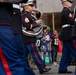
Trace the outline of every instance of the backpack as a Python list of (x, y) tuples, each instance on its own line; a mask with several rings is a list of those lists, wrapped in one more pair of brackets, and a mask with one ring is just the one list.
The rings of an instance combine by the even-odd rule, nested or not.
[(4, 2), (15, 3), (22, 1), (23, 0), (0, 0), (0, 2)]

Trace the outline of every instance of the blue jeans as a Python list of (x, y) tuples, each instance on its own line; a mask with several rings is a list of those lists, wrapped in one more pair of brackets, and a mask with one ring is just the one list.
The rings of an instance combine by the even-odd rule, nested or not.
[(51, 62), (51, 55), (50, 48), (50, 44), (46, 44), (48, 45), (43, 45), (43, 60), (45, 61), (46, 56), (46, 52), (48, 52), (48, 56)]

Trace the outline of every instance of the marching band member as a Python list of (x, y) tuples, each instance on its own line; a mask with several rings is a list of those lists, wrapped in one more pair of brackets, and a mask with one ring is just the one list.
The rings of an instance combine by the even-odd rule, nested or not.
[[(2, 0), (0, 2), (0, 75), (23, 75), (27, 75), (27, 73), (25, 74), (24, 68), (23, 67), (21, 63), (21, 61), (17, 52), (17, 49), (15, 43), (14, 36), (12, 28), (13, 24), (13, 8), (12, 3), (7, 2), (5, 3), (6, 2), (1, 2)], [(19, 1), (21, 0), (16, 0)]]
[[(30, 51), (30, 55), (31, 54), (34, 61), (36, 65), (39, 70), (39, 73), (42, 74), (46, 72), (50, 71), (50, 68), (45, 68), (46, 66), (44, 62), (41, 58), (37, 50), (36, 49), (36, 37), (29, 36), (27, 35), (23, 35), (23, 37), (24, 41), (23, 39), (24, 42), (26, 54), (26, 56), (27, 58)], [(32, 29), (38, 27), (41, 23), (43, 21), (39, 20), (35, 20), (37, 21), (33, 20), (33, 19), (31, 15), (32, 9), (33, 11), (33, 7), (34, 5), (30, 2), (29, 2), (24, 6), (24, 10), (25, 10), (23, 15), (22, 13), (22, 16), (23, 26), (27, 28), (26, 29), (29, 31), (32, 31)]]
[(13, 23), (14, 21), (13, 27), (13, 31), (15, 39), (15, 42), (17, 47), (18, 53), (21, 59), (22, 63), (23, 66), (27, 75), (35, 75), (33, 71), (30, 67), (27, 59), (25, 56), (25, 50), (22, 37), (22, 21), (20, 9), (19, 3), (15, 3), (17, 4), (13, 4), (13, 12), (14, 10), (13, 15), (14, 19)]
[(69, 2), (69, 0), (62, 0), (63, 9), (61, 13), (61, 19), (62, 29), (61, 33), (60, 38), (63, 42), (63, 50), (61, 59), (59, 67), (59, 73), (72, 73), (72, 72), (67, 70), (67, 68), (70, 62), (71, 54), (72, 53), (76, 58), (76, 51), (74, 47), (74, 46), (71, 35), (72, 35), (72, 31), (74, 23), (74, 19), (72, 15), (71, 8), (70, 10), (72, 3)]

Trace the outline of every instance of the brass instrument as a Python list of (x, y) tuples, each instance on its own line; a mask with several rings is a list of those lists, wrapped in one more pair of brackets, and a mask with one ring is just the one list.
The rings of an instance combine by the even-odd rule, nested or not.
[(43, 30), (41, 26), (40, 27), (34, 28), (33, 31), (28, 31), (27, 32), (26, 27), (22, 27), (23, 34), (28, 36), (35, 37), (40, 34)]
[[(34, 31), (29, 31), (25, 28), (27, 27), (22, 27), (23, 34), (31, 37), (35, 37), (39, 35), (41, 32), (42, 34), (43, 28), (44, 23), (42, 21), (41, 25), (40, 25), (37, 27), (32, 30)], [(35, 15), (37, 14), (33, 15), (35, 19), (40, 19), (42, 15), (40, 11), (38, 9), (39, 13), (40, 14)]]

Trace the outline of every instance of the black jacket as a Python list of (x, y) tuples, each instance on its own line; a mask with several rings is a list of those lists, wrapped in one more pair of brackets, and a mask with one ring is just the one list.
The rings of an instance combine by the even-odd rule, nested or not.
[(14, 8), (13, 9), (13, 19), (14, 17), (13, 24), (13, 31), (16, 35), (17, 34), (19, 33), (19, 35), (22, 31), (22, 21), (20, 9)]
[(0, 25), (6, 25), (11, 26), (13, 21), (13, 18), (12, 20), (13, 16), (13, 9), (12, 4), (8, 3), (0, 3)]
[[(12, 3), (10, 3), (0, 2), (0, 25), (9, 26), (13, 26), (13, 8)], [(25, 3), (29, 0), (23, 0), (19, 3)]]
[[(26, 28), (28, 31), (32, 31), (32, 29), (38, 26), (37, 24), (29, 12), (25, 12), (22, 16), (22, 18), (23, 26), (26, 27)], [(24, 43), (33, 43), (31, 42), (35, 43), (36, 41), (36, 37), (29, 36), (23, 35), (23, 39)], [(32, 23), (32, 25), (33, 25), (31, 30), (30, 28)]]
[(67, 8), (63, 8), (62, 12), (61, 13), (61, 24), (62, 26), (67, 24), (70, 25), (70, 26), (62, 28), (61, 31), (60, 36), (59, 36), (62, 41), (69, 41), (73, 38), (71, 38), (72, 34), (72, 31), (74, 23), (74, 18), (72, 16), (72, 12)]

